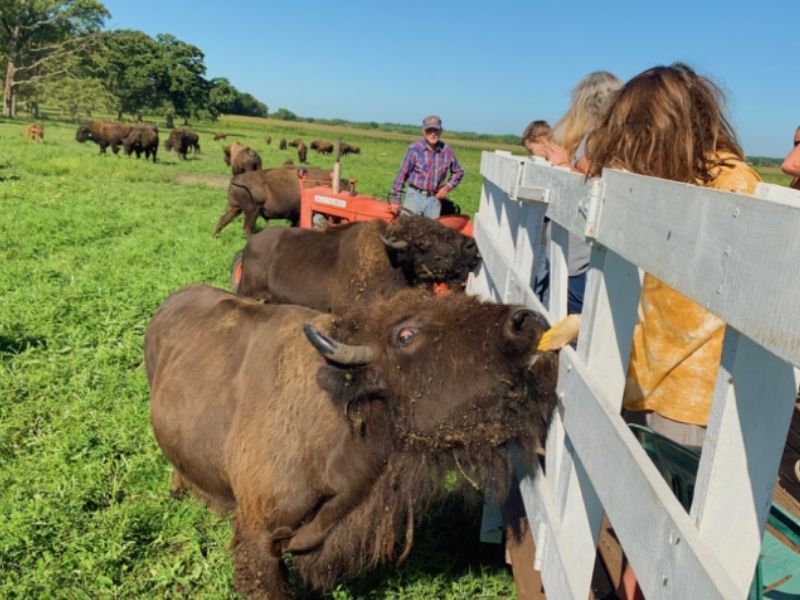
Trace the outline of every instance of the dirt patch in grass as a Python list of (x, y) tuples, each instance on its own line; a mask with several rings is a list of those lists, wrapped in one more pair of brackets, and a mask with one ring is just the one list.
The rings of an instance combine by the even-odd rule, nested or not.
[(217, 189), (226, 189), (228, 186), (231, 178), (229, 176), (215, 175), (189, 174), (180, 174), (175, 176), (175, 181), (180, 184), (187, 185), (200, 184)]

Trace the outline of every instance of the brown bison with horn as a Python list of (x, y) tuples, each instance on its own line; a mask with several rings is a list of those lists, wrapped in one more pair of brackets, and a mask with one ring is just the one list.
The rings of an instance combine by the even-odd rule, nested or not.
[(332, 143), (326, 142), (322, 140), (315, 140), (310, 143), (310, 148), (322, 154), (330, 154), (334, 151), (334, 146)]
[(197, 133), (180, 128), (171, 131), (170, 135), (164, 145), (165, 149), (168, 151), (174, 150), (180, 158), (185, 160), (189, 151), (193, 150), (197, 153), (200, 153), (199, 137)]
[(553, 355), (543, 355), (534, 349), (547, 324), (540, 315), (520, 307), (482, 303), (471, 297), (454, 293), (437, 299), (416, 291), (401, 292), (390, 299), (337, 316), (289, 305), (266, 305), (199, 284), (169, 296), (148, 325), (145, 336), (145, 357), (155, 437), (173, 467), (173, 485), (195, 490), (212, 505), (235, 512), (233, 546), (236, 589), (243, 593), (278, 600), (292, 596), (280, 555), (289, 551), (302, 579), (316, 589), (329, 589), (339, 576), (356, 574), (392, 558), (404, 537), (401, 561), (411, 548), (414, 528), (432, 501), (444, 493), (442, 479), (457, 467), (469, 480), (481, 482), (500, 501), (509, 491), (511, 470), (506, 444), (517, 442), (529, 458), (555, 403)]
[(156, 161), (159, 143), (158, 128), (148, 124), (138, 124), (132, 128), (130, 132), (123, 141), (123, 147), (126, 155), (129, 156), (134, 152), (138, 160), (143, 152), (148, 160), (152, 154), (154, 164)]
[[(297, 174), (297, 168), (291, 165), (276, 169), (270, 169), (244, 172), (232, 178), (228, 190), (228, 208), (220, 218), (212, 234), (213, 238), (239, 214), (244, 213), (244, 231), (248, 237), (252, 235), (258, 216), (268, 219), (289, 219), (294, 227), (298, 224), (300, 212), (300, 186)], [(332, 171), (315, 168), (307, 168), (306, 187), (318, 185), (330, 185)], [(347, 180), (340, 178), (340, 189), (349, 191), (350, 185)]]
[(355, 302), (370, 302), (411, 287), (431, 288), (432, 284), (445, 283), (452, 289), (461, 289), (469, 274), (479, 265), (480, 257), (475, 240), (432, 219), (414, 215), (400, 217), (389, 223), (380, 220), (353, 223), (320, 231), (291, 228), (267, 228), (252, 237), (248, 242), (242, 254), (241, 280), (235, 290), (237, 294), (273, 302), (297, 304), (323, 311), (337, 312), (346, 309)]
[(76, 133), (76, 141), (81, 143), (90, 140), (98, 144), (100, 149), (101, 154), (106, 153), (106, 149), (110, 146), (114, 154), (117, 154), (125, 139), (131, 131), (131, 126), (120, 123), (99, 121), (95, 121), (78, 126)]
[(239, 142), (235, 143), (224, 147), (223, 152), (226, 165), (231, 166), (233, 176), (249, 171), (261, 170), (262, 162), (260, 155), (253, 149)]

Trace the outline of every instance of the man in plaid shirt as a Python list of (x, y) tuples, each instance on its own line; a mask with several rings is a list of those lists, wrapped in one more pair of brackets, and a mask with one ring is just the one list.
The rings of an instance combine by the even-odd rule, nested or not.
[(409, 185), (401, 204), (405, 210), (431, 218), (438, 218), (441, 211), (440, 201), (446, 198), (449, 192), (457, 186), (463, 177), (463, 169), (457, 159), (452, 148), (440, 140), (442, 125), (440, 117), (431, 115), (425, 118), (422, 123), (422, 131), (425, 138), (411, 144), (408, 148), (393, 185), (391, 195), (393, 207), (399, 211), (402, 188), (406, 182)]

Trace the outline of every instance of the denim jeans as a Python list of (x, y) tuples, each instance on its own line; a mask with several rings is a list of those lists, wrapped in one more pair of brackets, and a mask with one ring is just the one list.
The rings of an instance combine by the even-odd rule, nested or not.
[(426, 196), (422, 194), (417, 190), (409, 186), (406, 190), (402, 203), (403, 207), (413, 213), (434, 219), (440, 217), (441, 207), (440, 202), (433, 196)]

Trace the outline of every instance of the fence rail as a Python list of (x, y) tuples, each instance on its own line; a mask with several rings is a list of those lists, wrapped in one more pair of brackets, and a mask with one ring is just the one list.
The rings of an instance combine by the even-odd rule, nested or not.
[[(503, 152), (482, 153), (483, 186), (474, 231), (484, 265), (469, 281), (468, 292), (497, 301), (524, 304), (543, 313), (552, 323), (566, 314), (567, 270), (565, 252), (569, 232), (591, 241), (592, 247), (578, 348), (561, 350), (557, 407), (548, 434), (544, 472), (522, 473), (521, 489), (548, 598), (588, 598), (602, 514), (606, 513), (647, 598), (745, 598), (750, 587), (798, 387), (800, 356), (800, 269), (800, 193), (762, 183), (753, 197), (608, 170), (596, 180)], [(728, 325), (691, 511), (685, 511), (619, 415), (643, 271), (649, 272), (721, 317)], [(533, 291), (535, 266), (545, 250), (542, 234), (544, 216), (550, 217), (550, 295), (545, 306)]]

